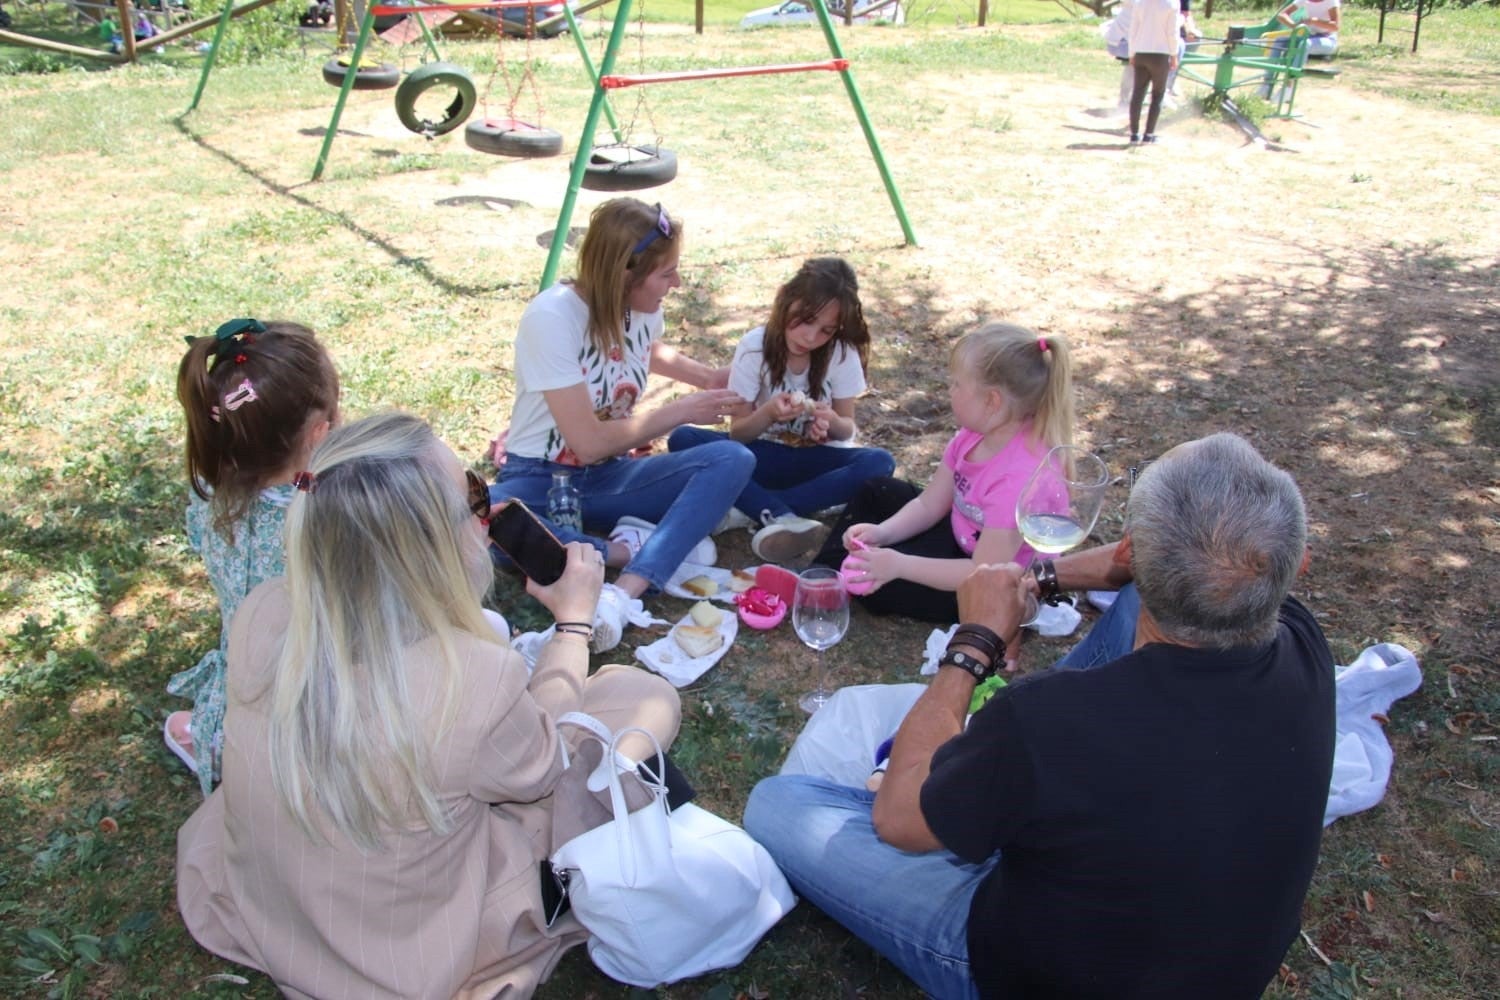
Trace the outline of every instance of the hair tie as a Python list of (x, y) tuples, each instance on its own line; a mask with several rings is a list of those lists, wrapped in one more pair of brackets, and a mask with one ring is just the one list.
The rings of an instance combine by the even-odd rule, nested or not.
[(315, 473), (310, 471), (303, 471), (296, 474), (292, 480), (292, 485), (298, 490), (305, 493), (311, 494), (315, 492), (317, 487), (317, 478)]
[(1050, 349), (1045, 337), (1038, 337), (1038, 341), (1037, 341), (1039, 349), (1042, 353), (1045, 353)]
[[(215, 342), (213, 346), (210, 367), (227, 356), (232, 357), (235, 364), (242, 364), (248, 361), (248, 356), (243, 353), (241, 348), (255, 343), (255, 335), (267, 332), (268, 329), (264, 323), (254, 318), (245, 317), (230, 320), (217, 327), (213, 335)], [(186, 335), (184, 339), (189, 345), (198, 338)]]

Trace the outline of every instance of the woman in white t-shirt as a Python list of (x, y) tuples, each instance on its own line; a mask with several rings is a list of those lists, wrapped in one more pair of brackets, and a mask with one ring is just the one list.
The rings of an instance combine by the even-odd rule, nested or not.
[[(892, 475), (895, 460), (883, 449), (851, 446), (856, 431), (854, 401), (864, 390), (870, 338), (853, 269), (842, 259), (829, 257), (806, 260), (794, 277), (778, 289), (767, 324), (749, 331), (739, 343), (730, 370), (729, 387), (743, 398), (743, 405), (734, 415), (728, 436), (747, 445), (756, 458), (755, 472), (735, 503), (739, 523), (759, 528), (751, 542), (757, 557), (779, 564), (813, 552), (821, 525), (803, 515), (843, 505), (869, 479)], [(722, 440), (724, 433), (695, 427), (682, 427), (672, 433), (667, 446), (675, 452)]]
[(1307, 51), (1309, 56), (1330, 57), (1336, 52), (1338, 45), (1338, 32), (1340, 28), (1340, 0), (1292, 0), (1277, 13), (1277, 20), (1290, 27), (1299, 23), (1296, 15), (1299, 10), (1305, 14), (1301, 22), (1309, 29), (1310, 34)]
[[(694, 361), (663, 342), (663, 299), (682, 282), (678, 274), (682, 227), (661, 208), (631, 198), (616, 198), (595, 208), (579, 253), (577, 278), (541, 291), (524, 310), (515, 339), (515, 399), (505, 444), (507, 456), (491, 495), (495, 502), (514, 497), (543, 514), (554, 471), (567, 469), (581, 498), (584, 528), (614, 526), (607, 541), (553, 525), (560, 539), (590, 541), (620, 573), (614, 584), (629, 599), (661, 588), (681, 563), (703, 543), (694, 561), (714, 561), (710, 532), (724, 516), (750, 477), (755, 458), (738, 442), (726, 440), (693, 452), (632, 457), (629, 453), (685, 424), (718, 423), (742, 401), (726, 387), (729, 372)], [(646, 412), (636, 411), (650, 373), (662, 374), (700, 388)]]

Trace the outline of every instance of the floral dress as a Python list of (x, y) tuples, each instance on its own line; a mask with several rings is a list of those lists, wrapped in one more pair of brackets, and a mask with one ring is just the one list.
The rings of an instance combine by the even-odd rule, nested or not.
[(191, 728), (200, 784), (205, 797), (219, 779), (225, 702), (226, 655), (230, 624), (242, 600), (263, 581), (284, 575), (283, 529), (286, 509), (295, 493), (290, 484), (263, 489), (244, 518), (235, 524), (231, 540), (214, 530), (212, 505), (191, 493), (186, 518), (189, 545), (202, 556), (219, 603), (222, 627), (218, 646), (204, 654), (195, 666), (173, 676), (166, 687), (169, 693), (193, 699)]

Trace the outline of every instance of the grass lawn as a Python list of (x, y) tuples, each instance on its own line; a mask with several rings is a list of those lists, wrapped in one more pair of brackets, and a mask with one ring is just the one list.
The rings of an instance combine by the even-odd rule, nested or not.
[[(1234, 429), (1297, 477), (1308, 500), (1315, 562), (1297, 593), (1318, 615), (1341, 663), (1375, 641), (1400, 641), (1422, 660), (1425, 685), (1390, 712), (1396, 768), (1384, 803), (1329, 827), (1298, 941), (1268, 997), (1482, 998), (1500, 995), (1500, 641), (1500, 473), (1500, 365), (1500, 9), (1439, 10), (1423, 23), (1420, 53), (1375, 37), (1375, 11), (1349, 10), (1336, 77), (1303, 80), (1294, 121), (1259, 117), (1263, 143), (1203, 109), (1204, 88), (1184, 82), (1182, 106), (1164, 113), (1162, 147), (1129, 151), (1112, 108), (1119, 71), (1089, 22), (1041, 0), (1000, 0), (981, 30), (969, 5), (913, 5), (907, 26), (839, 29), (918, 244), (908, 247), (842, 87), (827, 73), (648, 87), (612, 98), (633, 136), (678, 152), (678, 180), (648, 193), (686, 221), (685, 286), (667, 301), (669, 339), (692, 355), (723, 364), (805, 256), (839, 253), (856, 267), (875, 343), (860, 433), (897, 454), (900, 475), (925, 480), (954, 429), (944, 393), (948, 344), (988, 316), (1068, 337), (1076, 353), (1081, 438), (1119, 473), (1190, 437)], [(300, 319), (318, 329), (340, 367), (349, 415), (395, 406), (420, 414), (474, 466), (510, 410), (511, 333), (539, 277), (566, 188), (568, 159), (509, 161), (470, 151), (459, 132), (428, 141), (401, 128), (386, 92), (352, 94), (321, 182), (308, 180), (337, 94), (320, 80), (327, 36), (295, 36), (291, 5), (275, 5), (263, 20), (235, 26), (197, 112), (186, 114), (202, 64), (188, 45), (130, 67), (105, 70), (0, 45), (0, 271), (10, 287), (0, 303), (0, 946), (0, 994), (22, 997), (274, 996), (270, 981), (198, 950), (182, 926), (173, 899), (174, 833), (200, 801), (196, 783), (161, 745), (166, 680), (218, 641), (214, 596), (184, 537), (181, 417), (173, 390), (183, 339), (239, 314)], [(686, 691), (677, 757), (710, 808), (737, 820), (753, 782), (775, 771), (803, 721), (795, 699), (812, 682), (812, 655), (787, 628), (741, 636), (721, 664)], [(657, 991), (662, 998), (911, 998), (918, 994), (895, 969), (803, 904), (738, 968)], [(738, 30), (754, 0), (712, 5), (701, 37), (686, 0), (654, 0), (621, 51), (621, 70), (802, 62), (827, 55), (817, 29)], [(575, 148), (591, 92), (572, 41), (447, 42), (447, 58), (471, 69), (488, 106), (538, 116)], [(848, 638), (828, 654), (837, 684), (914, 680), (928, 626), (857, 613)], [(564, 961), (542, 998), (627, 997), (577, 950)], [(21, 30), (69, 31), (62, 5), (8, 5)], [(538, 622), (538, 608), (501, 577), (495, 603), (519, 626)], [(751, 563), (745, 536), (724, 535), (720, 565)], [(1122, 484), (1095, 532), (1105, 542), (1121, 530)], [(1033, 640), (1026, 660), (1042, 667), (1071, 640)], [(1265, 19), (1265, 9), (1217, 13), (1204, 30)], [(410, 45), (380, 52), (409, 70), (420, 58)], [(650, 606), (675, 621), (687, 605), (659, 597)], [(584, 41), (596, 60), (604, 39), (591, 16)], [(609, 660), (657, 637), (636, 629)], [(572, 226), (605, 196), (583, 192)], [(536, 82), (508, 91), (501, 65)]]

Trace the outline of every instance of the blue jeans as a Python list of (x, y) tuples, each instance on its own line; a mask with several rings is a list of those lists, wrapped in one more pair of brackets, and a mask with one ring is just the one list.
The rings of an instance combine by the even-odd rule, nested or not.
[[(764, 439), (757, 439), (745, 445), (755, 457), (756, 463), (752, 477), (733, 505), (746, 515), (757, 519), (764, 510), (775, 516), (791, 513), (805, 515), (847, 503), (859, 487), (870, 478), (890, 476), (894, 469), (894, 458), (883, 449), (821, 445), (795, 447)], [(668, 449), (675, 453), (728, 439), (725, 433), (694, 426), (682, 426), (668, 437)]]
[[(762, 780), (752, 791), (744, 816), (744, 828), (768, 850), (797, 892), (887, 958), (929, 994), (942, 1000), (978, 996), (969, 969), (967, 937), (970, 904), (977, 887), (999, 862), (998, 852), (980, 865), (967, 864), (945, 849), (913, 855), (878, 840), (871, 817), (874, 793), (806, 775), (781, 775)], [(1055, 669), (1085, 669), (1113, 661), (1132, 649), (1139, 601), (1134, 585), (1127, 585), (1081, 643), (1055, 665)]]
[(744, 828), (766, 848), (798, 893), (890, 960), (927, 993), (942, 1000), (978, 997), (969, 968), (967, 933), (970, 902), (980, 883), (998, 863), (998, 853), (980, 865), (968, 864), (945, 850), (911, 854), (879, 841), (870, 818), (874, 793), (803, 775), (784, 775), (764, 779), (753, 789), (744, 814)]
[(1134, 584), (1128, 584), (1119, 591), (1114, 603), (1091, 628), (1087, 636), (1054, 665), (1054, 669), (1087, 669), (1108, 663), (1123, 656), (1133, 649), (1140, 602), (1138, 593)]
[[(581, 498), (585, 525), (608, 531), (623, 517), (632, 516), (656, 523), (657, 528), (622, 572), (646, 578), (654, 591), (660, 589), (699, 541), (709, 535), (748, 481), (755, 464), (754, 456), (743, 445), (727, 440), (689, 451), (636, 458), (619, 457), (585, 467), (564, 466), (538, 459), (511, 455), (490, 492), (492, 502), (517, 497), (543, 517), (554, 470), (567, 469)], [(589, 542), (606, 555), (606, 541), (561, 528), (548, 522), (561, 540)]]

